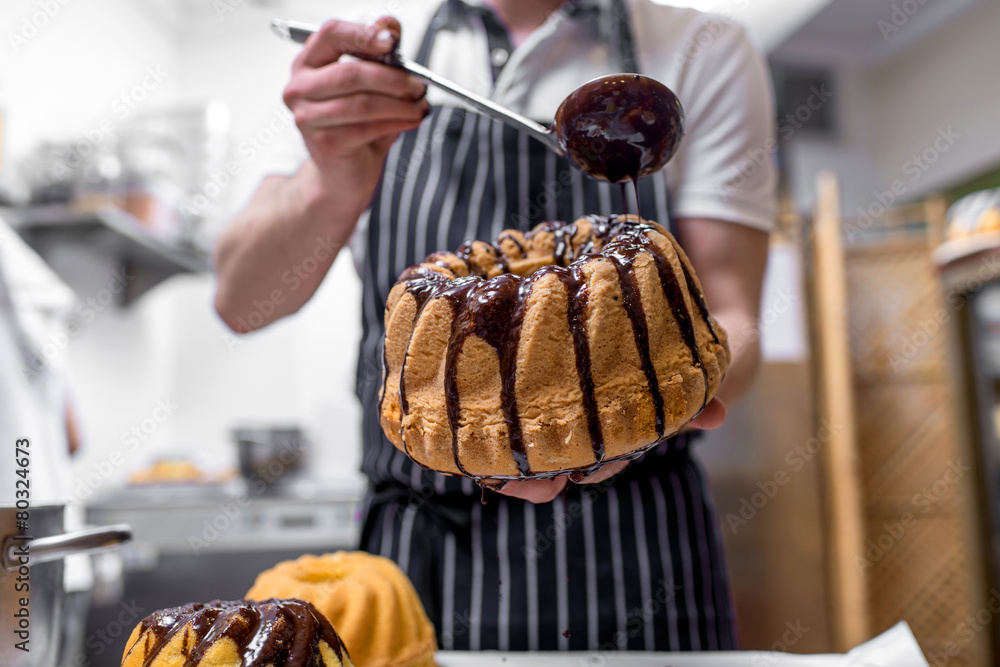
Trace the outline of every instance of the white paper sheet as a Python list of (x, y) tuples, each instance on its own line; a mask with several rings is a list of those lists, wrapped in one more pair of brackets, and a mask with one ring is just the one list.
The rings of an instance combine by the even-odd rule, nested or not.
[(845, 655), (799, 655), (761, 651), (706, 653), (583, 652), (545, 653), (460, 652), (440, 651), (436, 656), (439, 667), (721, 667), (929, 667), (909, 627), (904, 621)]

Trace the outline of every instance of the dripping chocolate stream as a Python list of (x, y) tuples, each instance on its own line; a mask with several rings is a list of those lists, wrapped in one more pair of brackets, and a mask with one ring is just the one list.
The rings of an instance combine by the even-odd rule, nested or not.
[(568, 263), (566, 255), (567, 249), (572, 250), (572, 240), (576, 232), (576, 227), (574, 224), (557, 226), (553, 231), (555, 244), (554, 245), (554, 258), (559, 267), (565, 267)]
[[(416, 308), (411, 327), (411, 341), (412, 339), (412, 330), (415, 326), (424, 308), (432, 297), (437, 295), (438, 291), (456, 281), (464, 279), (448, 280), (444, 275), (432, 270), (419, 268), (406, 271), (401, 279), (407, 279), (406, 292), (412, 295), (416, 304)], [(399, 387), (402, 417), (408, 412), (409, 406), (405, 390), (405, 374), (406, 360), (409, 354), (409, 346), (410, 342), (408, 339), (401, 366)]]
[(618, 248), (612, 248), (613, 243), (603, 249), (602, 256), (610, 261), (618, 273), (619, 281), (623, 296), (623, 304), (631, 322), (636, 346), (654, 405), (656, 429), (657, 435), (662, 437), (664, 433), (664, 404), (650, 353), (648, 327), (642, 306), (638, 287), (633, 277), (628, 270), (635, 255), (626, 249), (624, 253)]
[(460, 408), (457, 387), (457, 359), (467, 335), (475, 335), (483, 340), (498, 352), (501, 382), (501, 404), (507, 426), (511, 451), (519, 472), (527, 477), (531, 472), (520, 424), (515, 391), (516, 377), (516, 359), (526, 300), (532, 281), (507, 273), (489, 280), (477, 282), (460, 301), (452, 325), (452, 337), (449, 342), (445, 373), (445, 391), (448, 415), (452, 433), (453, 453), (457, 467), (462, 471), (458, 449), (458, 431), (460, 419)]
[[(632, 178), (633, 191), (635, 196), (637, 217), (638, 216), (641, 221), (642, 217), (640, 199), (638, 188), (638, 182), (637, 178)], [(627, 206), (626, 211), (627, 213)]]
[[(411, 334), (406, 344), (400, 369), (399, 389), (401, 416), (400, 414), (399, 436), (405, 453), (410, 456), (405, 437), (404, 421), (409, 409), (409, 405), (405, 387), (405, 376), (406, 362), (409, 355), (409, 348), (412, 341), (412, 334), (425, 306), (436, 292), (436, 285), (450, 283), (445, 276), (433, 270), (421, 267), (411, 267), (404, 272), (400, 279), (407, 281), (406, 292), (412, 295), (416, 303), (416, 307), (411, 326)], [(387, 379), (388, 368), (384, 374)], [(382, 350), (385, 352), (385, 343)], [(386, 381), (384, 377), (383, 387)]]
[(596, 463), (601, 463), (605, 456), (604, 443), (591, 368), (589, 344), (586, 334), (586, 314), (588, 299), (588, 293), (584, 288), (586, 284), (582, 271), (582, 265), (574, 264), (566, 271), (550, 270), (549, 273), (556, 275), (568, 290), (568, 306), (567, 315), (570, 332), (573, 340), (577, 369), (586, 417)]
[(670, 307), (681, 334), (682, 339), (691, 353), (693, 365), (701, 370), (703, 376), (705, 388), (702, 409), (707, 405), (709, 388), (708, 374), (700, 356), (693, 324), (688, 307), (683, 297), (677, 277), (668, 259), (651, 239), (642, 234), (641, 236), (656, 265), (664, 295)]

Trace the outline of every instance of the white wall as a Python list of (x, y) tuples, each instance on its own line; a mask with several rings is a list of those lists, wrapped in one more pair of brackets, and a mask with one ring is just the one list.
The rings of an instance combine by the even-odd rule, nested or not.
[(840, 68), (835, 71), (835, 93), (828, 103), (835, 105), (838, 129), (835, 139), (824, 139), (794, 134), (787, 146), (787, 159), (789, 167), (789, 184), (792, 197), (800, 211), (810, 211), (814, 203), (817, 177), (820, 172), (831, 169), (837, 173), (840, 180), (844, 212), (848, 212), (869, 204), (876, 188), (881, 189), (885, 180), (880, 170), (874, 146), (875, 127), (867, 79), (858, 69)]
[[(869, 79), (877, 131), (875, 137), (881, 171), (889, 179), (902, 178), (908, 182), (907, 194), (915, 198), (963, 180), (1000, 163), (1000, 126), (997, 119), (1000, 106), (1000, 47), (996, 34), (1000, 28), (1000, 3), (987, 1), (913, 47), (899, 54), (872, 71)], [(904, 172), (908, 161), (932, 146), (938, 130), (950, 128), (962, 136), (914, 183)]]
[[(178, 52), (172, 35), (139, 3), (123, 0), (93, 0), (84, 2), (48, 3), (58, 9), (50, 16), (42, 10), (37, 0), (4, 0), (0, 9), (3, 42), (0, 47), (0, 107), (5, 117), (3, 155), (8, 164), (17, 162), (41, 139), (84, 139), (83, 132), (95, 133), (105, 118), (115, 125), (123, 121), (123, 113), (155, 108), (174, 99), (180, 84), (178, 76)], [(142, 85), (148, 66), (166, 74), (158, 84), (135, 93), (135, 107), (131, 108), (120, 99)]]
[[(844, 213), (849, 216), (878, 203), (877, 197), (899, 179), (902, 186), (892, 197), (898, 202), (916, 201), (1000, 164), (1000, 138), (996, 111), (1000, 106), (999, 74), (1000, 49), (995, 36), (1000, 27), (1000, 3), (986, 2), (961, 14), (930, 35), (872, 66), (831, 50), (828, 44), (816, 44), (810, 53), (809, 45), (797, 43), (793, 52), (782, 53), (784, 58), (794, 56), (796, 62), (832, 65), (835, 69), (837, 114), (841, 133), (829, 141), (796, 135), (788, 147), (791, 192), (798, 209), (809, 212), (814, 200), (817, 173), (830, 168), (840, 177)], [(942, 139), (934, 149), (940, 131), (950, 128), (959, 136), (950, 147)], [(928, 150), (926, 169), (912, 159)]]
[[(361, 289), (349, 253), (343, 253), (314, 299), (298, 314), (260, 333), (239, 340), (230, 334), (212, 310), (213, 278), (208, 275), (174, 277), (125, 309), (101, 308), (90, 322), (77, 320), (78, 330), (53, 364), (66, 367), (83, 431), (84, 447), (74, 466), (79, 480), (112, 461), (111, 484), (121, 483), (130, 468), (165, 456), (191, 456), (215, 467), (235, 463), (228, 431), (235, 424), (297, 423), (306, 427), (314, 446), (311, 470), (325, 479), (356, 478), (360, 460), (359, 409), (353, 391)], [(82, 140), (108, 117), (116, 128), (121, 120), (115, 101), (141, 83), (147, 66), (159, 67), (168, 74), (133, 111), (219, 99), (229, 105), (234, 146), (263, 130), (282, 107), (280, 95), (297, 48), (280, 41), (267, 28), (271, 13), (246, 3), (219, 18), (205, 2), (193, 17), (186, 14), (192, 3), (137, 3), (124, 0), (88, 0), (64, 5), (21, 45), (1, 44), (0, 69), (0, 109), (5, 113), (5, 166), (13, 168), (40, 140)], [(303, 157), (294, 126), (289, 124), (254, 157), (241, 156), (241, 177), (218, 198), (226, 207), (217, 223), (235, 211), (265, 172), (290, 169)], [(17, 0), (0, 8), (0, 25), (16, 30), (41, 10), (35, 0)], [(282, 7), (299, 19), (320, 21), (344, 3), (308, 3), (312, 12), (290, 4)], [(76, 484), (75, 496), (97, 490)], [(134, 428), (139, 429), (139, 446), (132, 446)]]

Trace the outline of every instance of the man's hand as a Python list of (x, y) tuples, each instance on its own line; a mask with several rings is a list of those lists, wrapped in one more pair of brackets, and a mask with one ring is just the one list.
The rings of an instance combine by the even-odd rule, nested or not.
[[(345, 245), (376, 189), (387, 153), (400, 132), (416, 128), (428, 112), (425, 85), (400, 70), (377, 62), (341, 58), (346, 55), (377, 58), (389, 53), (399, 39), (400, 27), (395, 19), (385, 18), (370, 26), (332, 20), (310, 37), (294, 64), (283, 98), (292, 111), (311, 157), (293, 176), (269, 176), (261, 184), (250, 203), (224, 229), (215, 243), (213, 262), (218, 279), (215, 306), (223, 321), (239, 332), (262, 327), (297, 310), (316, 292), (341, 247)], [(315, 262), (316, 269), (306, 273), (294, 271), (306, 261)]]
[[(622, 472), (628, 465), (630, 461), (617, 461), (606, 465), (591, 475), (583, 477), (577, 477), (573, 475), (562, 475), (551, 479), (541, 480), (512, 481), (503, 486), (498, 492), (502, 494), (540, 504), (551, 502), (561, 493), (570, 481), (580, 484), (592, 484), (602, 482)], [(725, 420), (726, 408), (720, 399), (714, 398), (696, 418), (692, 420), (684, 430), (713, 430), (720, 427)]]
[(386, 154), (399, 133), (416, 128), (429, 111), (425, 84), (401, 70), (365, 60), (341, 60), (343, 55), (377, 58), (388, 54), (399, 41), (400, 25), (394, 18), (384, 18), (369, 26), (336, 20), (325, 23), (306, 43), (293, 65), (291, 78), (284, 91), (284, 101), (294, 114), (297, 125), (325, 183), (330, 186), (356, 188), (370, 194), (376, 186)]

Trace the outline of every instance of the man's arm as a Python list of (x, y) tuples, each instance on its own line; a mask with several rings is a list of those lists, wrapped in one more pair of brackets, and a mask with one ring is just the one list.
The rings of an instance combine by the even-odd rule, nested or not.
[(677, 222), (677, 233), (701, 283), (711, 314), (727, 332), (732, 361), (717, 395), (726, 404), (734, 402), (745, 393), (752, 381), (760, 360), (760, 338), (757, 320), (760, 309), (763, 277), (766, 266), (768, 249), (768, 233), (750, 227), (718, 220), (700, 219), (682, 219)]
[(213, 250), (213, 262), (218, 281), (215, 299), (215, 308), (224, 322), (232, 329), (241, 333), (260, 328), (297, 311), (316, 291), (354, 227), (363, 207), (362, 203), (355, 201), (353, 206), (343, 198), (330, 197), (315, 174), (315, 164), (309, 159), (294, 176), (269, 176), (263, 181), (246, 207), (230, 221), (217, 240)]
[(379, 180), (386, 154), (400, 132), (416, 128), (429, 111), (425, 84), (395, 68), (363, 60), (341, 61), (343, 54), (385, 55), (398, 40), (400, 28), (396, 20), (387, 17), (370, 26), (330, 20), (310, 38), (293, 64), (292, 75), (284, 93), (284, 101), (292, 111), (311, 158), (291, 177), (273, 176), (265, 179), (246, 208), (229, 223), (216, 241), (212, 259), (218, 280), (215, 307), (226, 325), (243, 333), (260, 328), (299, 309), (315, 292), (367, 206)]

